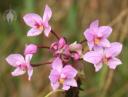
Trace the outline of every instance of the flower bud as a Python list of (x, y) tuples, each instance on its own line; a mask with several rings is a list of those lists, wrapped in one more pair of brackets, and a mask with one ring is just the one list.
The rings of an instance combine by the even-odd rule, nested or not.
[(34, 44), (31, 44), (27, 45), (24, 51), (25, 56), (27, 54), (35, 54), (37, 51), (37, 46)]

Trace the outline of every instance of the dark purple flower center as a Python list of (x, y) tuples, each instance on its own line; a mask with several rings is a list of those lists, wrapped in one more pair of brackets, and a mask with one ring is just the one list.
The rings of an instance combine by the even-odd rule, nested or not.
[(22, 64), (18, 66), (20, 68), (25, 71), (26, 69), (27, 71), (27, 67), (26, 64)]
[(104, 64), (108, 64), (108, 61), (112, 58), (110, 57), (105, 57), (107, 56), (103, 57), (103, 62)]

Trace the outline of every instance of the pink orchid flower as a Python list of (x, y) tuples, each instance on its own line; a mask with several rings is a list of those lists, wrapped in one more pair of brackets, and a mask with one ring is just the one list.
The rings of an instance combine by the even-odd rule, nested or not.
[(30, 80), (33, 73), (33, 69), (31, 65), (30, 66), (30, 61), (32, 57), (32, 55), (30, 54), (26, 55), (25, 58), (20, 54), (13, 54), (9, 55), (6, 59), (6, 61), (12, 66), (16, 68), (11, 74), (13, 75), (11, 76), (16, 76), (23, 75), (27, 70), (28, 75), (28, 79)]
[(36, 53), (38, 48), (37, 49), (37, 45), (33, 44), (28, 44), (30, 45), (26, 45), (24, 52), (25, 55), (30, 54), (35, 54)]
[(86, 53), (83, 57), (84, 60), (90, 63), (94, 64), (95, 70), (95, 71), (99, 71), (102, 67), (103, 63), (104, 64), (108, 65), (110, 69), (114, 69), (119, 65), (123, 63), (119, 60), (121, 59), (116, 58), (121, 52), (122, 48), (122, 44), (118, 43), (119, 42), (115, 42), (110, 44), (111, 46), (107, 48), (103, 49), (103, 48), (98, 50), (98, 49), (95, 51), (90, 51)]
[(77, 74), (77, 70), (70, 65), (65, 65), (64, 68), (62, 62), (60, 58), (56, 58), (53, 62), (52, 64), (52, 68), (51, 72), (49, 76), (50, 82), (51, 80), (51, 85), (53, 89), (54, 90), (59, 89), (57, 88), (62, 87), (63, 90), (69, 90), (71, 86), (73, 87), (77, 87), (77, 83), (75, 79), (75, 78)]
[(75, 60), (77, 60), (81, 58), (82, 54), (82, 45), (76, 42), (75, 42), (71, 44), (70, 43), (69, 48), (71, 53), (71, 57)]
[(48, 37), (51, 30), (51, 27), (48, 22), (49, 22), (50, 19), (52, 15), (52, 12), (49, 6), (47, 4), (44, 11), (44, 13), (43, 18), (37, 14), (33, 13), (29, 13), (24, 16), (23, 18), (25, 22), (28, 26), (33, 27), (28, 31), (27, 36), (36, 36), (42, 33), (43, 30), (46, 37)]
[(88, 44), (90, 50), (92, 50), (98, 47), (109, 47), (110, 45), (110, 43), (107, 39), (111, 33), (112, 32), (112, 28), (109, 26), (99, 26), (99, 21), (97, 20), (91, 23), (89, 28), (86, 30), (85, 29), (84, 35), (87, 40), (87, 44)]

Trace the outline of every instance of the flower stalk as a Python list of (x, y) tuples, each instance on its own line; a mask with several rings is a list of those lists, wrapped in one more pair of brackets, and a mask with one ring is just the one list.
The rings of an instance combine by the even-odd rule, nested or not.
[(51, 32), (59, 41), (60, 37), (59, 36), (55, 31), (51, 30)]

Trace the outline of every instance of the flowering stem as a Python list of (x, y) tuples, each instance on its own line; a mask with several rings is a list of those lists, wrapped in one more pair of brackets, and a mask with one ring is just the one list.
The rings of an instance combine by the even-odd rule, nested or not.
[(44, 48), (49, 49), (51, 47), (45, 46), (40, 46), (39, 44), (38, 48)]
[(49, 92), (46, 96), (43, 97), (48, 97), (54, 93), (57, 92), (61, 92), (62, 91), (63, 92), (65, 90), (59, 89), (58, 90)]
[(58, 37), (57, 33), (52, 30), (51, 29), (51, 33), (59, 40), (59, 35)]
[(107, 93), (109, 88), (110, 88), (110, 84), (111, 84), (114, 73), (114, 71), (112, 70), (110, 70), (106, 81), (104, 85), (102, 93), (100, 95), (101, 97), (105, 97)]
[(51, 64), (51, 62), (43, 62), (45, 63), (37, 64), (31, 64), (32, 67), (37, 67), (43, 65)]
[(86, 39), (83, 40), (79, 42), (81, 44), (87, 41)]

